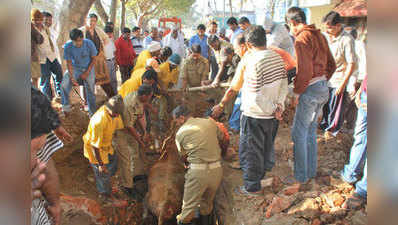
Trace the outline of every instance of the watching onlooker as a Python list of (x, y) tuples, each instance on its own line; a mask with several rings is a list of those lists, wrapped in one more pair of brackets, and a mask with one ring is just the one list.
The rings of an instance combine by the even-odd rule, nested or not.
[(227, 24), (232, 31), (234, 33), (232, 33), (230, 38), (230, 42), (233, 44), (236, 37), (241, 33), (243, 33), (243, 30), (239, 27), (237, 19), (235, 17), (231, 17), (227, 20)]
[[(320, 126), (325, 132), (325, 138), (329, 140), (332, 136), (336, 136), (344, 122), (344, 113), (349, 103), (349, 98), (347, 90), (347, 84), (350, 88), (356, 81), (355, 77), (351, 77), (356, 66), (355, 43), (353, 37), (342, 29), (342, 19), (337, 12), (331, 11), (322, 19), (326, 27), (326, 39), (327, 39), (337, 67), (328, 84), (329, 88), (329, 99), (327, 104), (323, 108), (323, 118)], [(355, 90), (351, 87), (351, 96), (355, 96)], [(354, 101), (353, 97), (350, 101)]]
[(107, 69), (109, 70), (110, 82), (113, 91), (113, 95), (117, 95), (117, 82), (116, 73), (117, 69), (116, 66), (117, 66), (115, 58), (115, 54), (116, 50), (114, 36), (113, 32), (114, 32), (113, 28), (110, 26), (105, 26), (104, 31), (107, 35), (109, 39), (108, 43), (104, 46), (104, 52), (106, 60)]
[(304, 183), (316, 176), (317, 166), (317, 138), (318, 118), (324, 105), (327, 101), (329, 94), (326, 81), (330, 79), (336, 68), (335, 62), (329, 48), (327, 41), (320, 31), (313, 25), (306, 25), (306, 16), (303, 10), (297, 7), (291, 7), (286, 14), (287, 21), (296, 39), (295, 44), (295, 50), (297, 58), (297, 74), (294, 83), (295, 102), (297, 104), (292, 130), (292, 137), (294, 144), (294, 178), (290, 177), (284, 181), (288, 183), (297, 182)]
[(143, 40), (141, 36), (141, 29), (138, 27), (134, 27), (132, 30), (132, 36), (131, 38), (134, 50), (138, 56), (141, 52), (142, 52), (144, 48), (143, 45)]
[(195, 44), (196, 44), (200, 45), (201, 49), (201, 54), (204, 58), (209, 59), (209, 47), (207, 43), (207, 36), (205, 33), (206, 29), (205, 25), (201, 24), (197, 26), (197, 35), (194, 36), (190, 39), (189, 44), (189, 48), (193, 47), (191, 46)]
[(67, 63), (67, 70), (63, 77), (62, 86), (62, 103), (63, 111), (67, 116), (67, 113), (71, 111), (71, 106), (69, 100), (69, 96), (72, 86), (84, 85), (85, 91), (87, 98), (90, 117), (96, 112), (96, 97), (94, 92), (95, 86), (95, 74), (94, 70), (95, 58), (97, 54), (97, 51), (93, 42), (90, 40), (83, 38), (83, 32), (76, 28), (70, 31), (70, 37), (71, 41), (67, 42), (64, 46), (64, 58)]
[(129, 28), (124, 28), (122, 32), (122, 34), (119, 38), (115, 43), (116, 49), (116, 61), (120, 69), (121, 76), (122, 80), (122, 84), (123, 83), (130, 78), (132, 69), (134, 68), (134, 61), (136, 57), (136, 54), (133, 47), (132, 42), (130, 39), (130, 34), (131, 32)]

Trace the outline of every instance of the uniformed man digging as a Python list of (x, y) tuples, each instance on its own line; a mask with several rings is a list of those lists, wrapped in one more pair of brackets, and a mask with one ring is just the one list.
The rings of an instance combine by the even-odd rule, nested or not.
[(179, 225), (188, 224), (192, 224), (192, 220), (195, 214), (196, 209), (199, 208), (200, 214), (200, 224), (205, 225), (213, 224), (213, 220), (210, 215), (213, 209), (213, 202), (218, 188), (221, 182), (223, 171), (220, 160), (222, 151), (219, 145), (226, 146), (222, 143), (219, 143), (219, 140), (224, 140), (223, 134), (213, 119), (196, 118), (192, 117), (190, 112), (186, 106), (177, 106), (172, 113), (177, 126), (182, 125), (177, 132), (175, 140), (180, 155), (185, 163), (189, 168), (185, 175), (185, 184), (182, 211), (177, 217), (177, 221)]

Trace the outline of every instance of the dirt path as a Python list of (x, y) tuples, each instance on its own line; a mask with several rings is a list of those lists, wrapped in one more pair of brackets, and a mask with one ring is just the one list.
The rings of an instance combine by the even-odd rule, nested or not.
[[(233, 216), (238, 219), (232, 224), (225, 225), (251, 225), (274, 224), (286, 225), (299, 224), (366, 224), (366, 207), (362, 207), (357, 210), (350, 211), (342, 209), (342, 203), (353, 190), (352, 186), (342, 183), (338, 178), (339, 172), (347, 161), (352, 143), (352, 135), (340, 134), (337, 138), (325, 143), (319, 132), (318, 145), (318, 178), (312, 181), (309, 186), (304, 189), (298, 189), (284, 185), (279, 181), (292, 173), (293, 154), (290, 133), (291, 123), (294, 111), (290, 110), (285, 115), (285, 121), (280, 124), (275, 144), (276, 164), (272, 172), (266, 174), (266, 177), (272, 177), (273, 181), (270, 187), (265, 188), (264, 196), (258, 197), (244, 197), (235, 195), (233, 189), (237, 186), (242, 184), (242, 171), (230, 168), (227, 161), (224, 165), (224, 187), (226, 191), (226, 198), (232, 206)], [(130, 200), (128, 207), (117, 209), (110, 207), (104, 207), (98, 204), (97, 193), (93, 173), (88, 161), (83, 157), (81, 136), (85, 132), (88, 122), (88, 116), (75, 107), (73, 113), (72, 120), (62, 118), (65, 126), (75, 139), (73, 143), (68, 144), (55, 155), (56, 164), (60, 178), (62, 195), (73, 198), (70, 202), (76, 202), (82, 199), (86, 202), (89, 201), (93, 206), (82, 205), (75, 203), (64, 203), (63, 225), (79, 224), (83, 225), (100, 224), (139, 224), (142, 212), (142, 204)], [(238, 151), (237, 141), (239, 137), (235, 135), (232, 148)], [(94, 211), (87, 217), (88, 208)], [(127, 199), (123, 194), (119, 193), (119, 197)], [(105, 101), (99, 97), (99, 103)], [(117, 185), (118, 177), (114, 177)]]

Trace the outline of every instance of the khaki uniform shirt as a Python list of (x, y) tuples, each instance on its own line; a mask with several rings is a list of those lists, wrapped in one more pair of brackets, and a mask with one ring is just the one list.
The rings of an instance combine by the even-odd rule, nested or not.
[(187, 80), (187, 87), (196, 87), (201, 86), (201, 81), (206, 80), (207, 80), (209, 72), (209, 65), (208, 60), (201, 56), (200, 56), (198, 60), (193, 59), (191, 55), (185, 61), (182, 68), (180, 77)]
[(338, 88), (344, 80), (346, 72), (346, 68), (348, 64), (356, 62), (355, 47), (355, 43), (353, 37), (349, 34), (344, 31), (337, 37), (335, 38), (327, 34), (325, 34), (327, 41), (328, 41), (330, 50), (334, 58), (336, 65), (336, 69), (334, 73), (329, 81), (329, 86), (334, 88)]
[(137, 92), (132, 92), (128, 94), (123, 98), (123, 99), (125, 107), (124, 106), (124, 111), (122, 115), (123, 122), (126, 128), (127, 127), (134, 127), (135, 124), (138, 119), (141, 118), (144, 113), (144, 109), (143, 104), (139, 101)]
[(189, 163), (206, 163), (215, 162), (221, 160), (221, 149), (218, 140), (224, 136), (218, 127), (215, 122), (209, 119), (199, 118), (189, 118), (180, 128), (177, 132), (175, 140), (178, 150), (181, 155), (187, 155), (187, 159)]

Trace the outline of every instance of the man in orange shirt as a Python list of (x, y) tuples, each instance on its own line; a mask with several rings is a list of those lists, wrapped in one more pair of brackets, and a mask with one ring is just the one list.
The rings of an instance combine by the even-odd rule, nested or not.
[(306, 25), (306, 16), (303, 10), (297, 7), (293, 7), (288, 10), (286, 17), (290, 27), (296, 39), (295, 44), (294, 42), (297, 62), (297, 74), (294, 83), (294, 87), (293, 91), (296, 96), (295, 102), (297, 104), (292, 130), (292, 137), (294, 144), (294, 177), (289, 177), (284, 182), (289, 183), (296, 182), (305, 183), (316, 176), (317, 162), (317, 144), (316, 140), (317, 136), (316, 132), (318, 127), (318, 117), (321, 112), (323, 106), (328, 101), (329, 93), (327, 82), (331, 77), (337, 67), (331, 53), (326, 39), (320, 31), (313, 25)]

